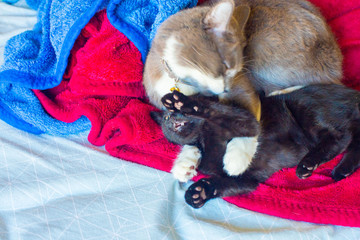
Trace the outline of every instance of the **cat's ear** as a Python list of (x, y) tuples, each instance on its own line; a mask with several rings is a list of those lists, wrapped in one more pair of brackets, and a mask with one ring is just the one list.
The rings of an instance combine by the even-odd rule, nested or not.
[(214, 6), (211, 9), (207, 14), (204, 19), (204, 23), (206, 27), (207, 28), (211, 28), (215, 33), (220, 34), (225, 33), (228, 28), (231, 19), (235, 6), (234, 1), (232, 0), (222, 0)]
[(238, 23), (238, 26), (241, 31), (242, 32), (243, 32), (246, 24), (249, 18), (251, 11), (250, 7), (246, 5), (241, 5), (235, 8), (233, 16), (234, 16)]
[(151, 118), (159, 125), (161, 125), (163, 118), (163, 112), (153, 111), (151, 111), (150, 114)]

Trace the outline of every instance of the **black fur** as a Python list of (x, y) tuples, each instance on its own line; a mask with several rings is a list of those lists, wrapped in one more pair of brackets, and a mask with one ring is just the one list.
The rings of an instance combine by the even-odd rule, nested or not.
[[(201, 207), (207, 201), (215, 197), (223, 197), (248, 193), (255, 190), (259, 184), (265, 181), (275, 172), (283, 168), (297, 166), (297, 175), (301, 178), (309, 177), (317, 166), (330, 160), (343, 151), (347, 150), (342, 160), (334, 169), (332, 173), (333, 179), (338, 181), (354, 172), (360, 166), (360, 113), (359, 109), (360, 93), (340, 85), (330, 84), (320, 85), (307, 86), (291, 93), (270, 97), (260, 96), (262, 105), (261, 130), (258, 148), (250, 166), (244, 173), (236, 177), (227, 176), (222, 170), (215, 169), (213, 173), (205, 172), (211, 176), (205, 180), (199, 181), (190, 186), (185, 195), (186, 202), (194, 207)], [(202, 160), (199, 168), (200, 172), (211, 160), (211, 156), (206, 162)], [(189, 103), (193, 97), (185, 97)], [(183, 102), (185, 108), (187, 103)], [(224, 123), (221, 127), (226, 126)]]
[[(255, 117), (247, 110), (243, 108), (220, 104), (217, 98), (204, 97), (199, 95), (188, 97), (178, 92), (174, 91), (175, 92), (165, 95), (162, 99), (163, 104), (167, 107), (169, 111), (159, 112), (151, 112), (151, 116), (161, 127), (166, 138), (171, 142), (182, 145), (194, 145), (198, 147), (202, 153), (202, 157), (199, 167), (203, 173), (212, 175), (215, 173), (219, 175), (226, 175), (223, 171), (223, 159), (228, 141), (235, 137), (253, 137), (259, 134), (260, 127)], [(184, 104), (179, 107), (178, 103)]]

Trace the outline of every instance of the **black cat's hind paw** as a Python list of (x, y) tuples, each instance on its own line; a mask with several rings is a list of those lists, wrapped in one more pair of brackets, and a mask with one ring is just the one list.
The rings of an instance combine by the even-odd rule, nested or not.
[(201, 179), (190, 186), (188, 190), (187, 190), (185, 194), (185, 198), (186, 202), (194, 208), (199, 208), (203, 206), (207, 201), (218, 196), (218, 192), (213, 184), (210, 179)]
[(305, 179), (311, 176), (313, 172), (314, 171), (315, 171), (318, 166), (318, 164), (313, 164), (304, 162), (300, 162), (298, 166), (297, 165), (296, 174), (300, 179)]
[(162, 97), (161, 101), (166, 108), (171, 112), (179, 112), (187, 114), (194, 114), (198, 113), (200, 109), (199, 104), (198, 104), (190, 98), (181, 93), (177, 91), (173, 91), (172, 93), (169, 93)]
[(336, 180), (334, 181), (339, 181), (351, 175), (355, 170), (352, 166), (349, 166), (339, 165), (335, 167), (332, 172), (332, 179)]

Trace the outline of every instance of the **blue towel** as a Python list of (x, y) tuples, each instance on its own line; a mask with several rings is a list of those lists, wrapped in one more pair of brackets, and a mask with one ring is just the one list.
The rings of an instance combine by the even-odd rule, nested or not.
[(91, 128), (90, 122), (87, 118), (83, 117), (78, 120), (74, 123), (67, 123), (59, 121), (53, 118), (46, 113), (38, 100), (30, 89), (19, 87), (14, 87), (12, 84), (0, 83), (0, 115), (3, 120), (9, 124), (22, 130), (35, 134), (48, 133), (54, 135), (65, 135), (74, 134)]
[(3, 0), (4, 2), (9, 4), (13, 4), (19, 1), (20, 0)]
[(160, 24), (170, 16), (183, 9), (192, 7), (197, 4), (197, 0), (120, 0), (112, 0), (107, 7), (107, 13), (110, 23), (121, 32), (129, 38), (139, 50), (142, 55), (143, 63), (145, 61), (151, 42), (155, 35), (156, 31)]
[(30, 89), (48, 89), (59, 85), (67, 65), (67, 61), (71, 50), (81, 30), (97, 11), (106, 8), (109, 20), (119, 31), (123, 33), (132, 41), (142, 54), (142, 60), (145, 61), (151, 42), (159, 25), (169, 16), (186, 7), (194, 7), (198, 0), (80, 0), (27, 0), (28, 5), (38, 11), (38, 22), (31, 31), (27, 31), (10, 39), (7, 43), (4, 54), (5, 62), (0, 68), (0, 118), (12, 125), (29, 132), (36, 133), (62, 134), (79, 132), (89, 128), (89, 121), (81, 119), (69, 125), (53, 119), (44, 111), (36, 97)]

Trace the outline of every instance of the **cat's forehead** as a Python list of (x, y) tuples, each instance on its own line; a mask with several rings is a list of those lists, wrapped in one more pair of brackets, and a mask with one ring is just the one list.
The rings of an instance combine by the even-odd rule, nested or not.
[(183, 83), (196, 89), (206, 95), (223, 93), (226, 89), (226, 82), (242, 69), (242, 57), (240, 45), (237, 39), (229, 36), (234, 36), (234, 28), (230, 28), (223, 34), (219, 34), (204, 21), (211, 8), (208, 8), (198, 8), (180, 12), (172, 16), (162, 24), (158, 32), (155, 45), (156, 50), (164, 61), (164, 68), (174, 79), (178, 78)]
[(198, 67), (205, 71), (213, 76), (219, 76), (223, 71), (221, 58), (220, 57), (216, 46), (211, 37), (204, 28), (203, 20), (209, 10), (206, 8), (202, 8), (198, 10), (191, 9), (190, 11), (182, 11), (181, 14), (177, 14), (171, 17), (163, 26), (164, 36), (161, 46), (167, 48), (163, 54), (172, 56), (164, 56), (167, 57), (172, 57), (177, 58), (179, 64), (186, 67)]
[[(213, 93), (218, 94), (224, 91), (224, 87), (223, 72), (218, 65), (218, 63), (211, 64), (211, 62), (218, 62), (220, 61), (220, 65), (222, 65), (221, 60), (220, 60), (214, 55), (211, 56), (209, 53), (197, 53), (196, 59), (193, 58), (195, 54), (185, 54), (186, 50), (189, 46), (184, 46), (184, 43), (179, 41), (175, 36), (171, 36), (166, 42), (163, 57), (169, 67), (171, 74), (182, 80), (191, 79), (188, 81), (193, 81), (192, 84), (199, 85), (207, 88)], [(195, 52), (197, 50), (192, 50)]]

